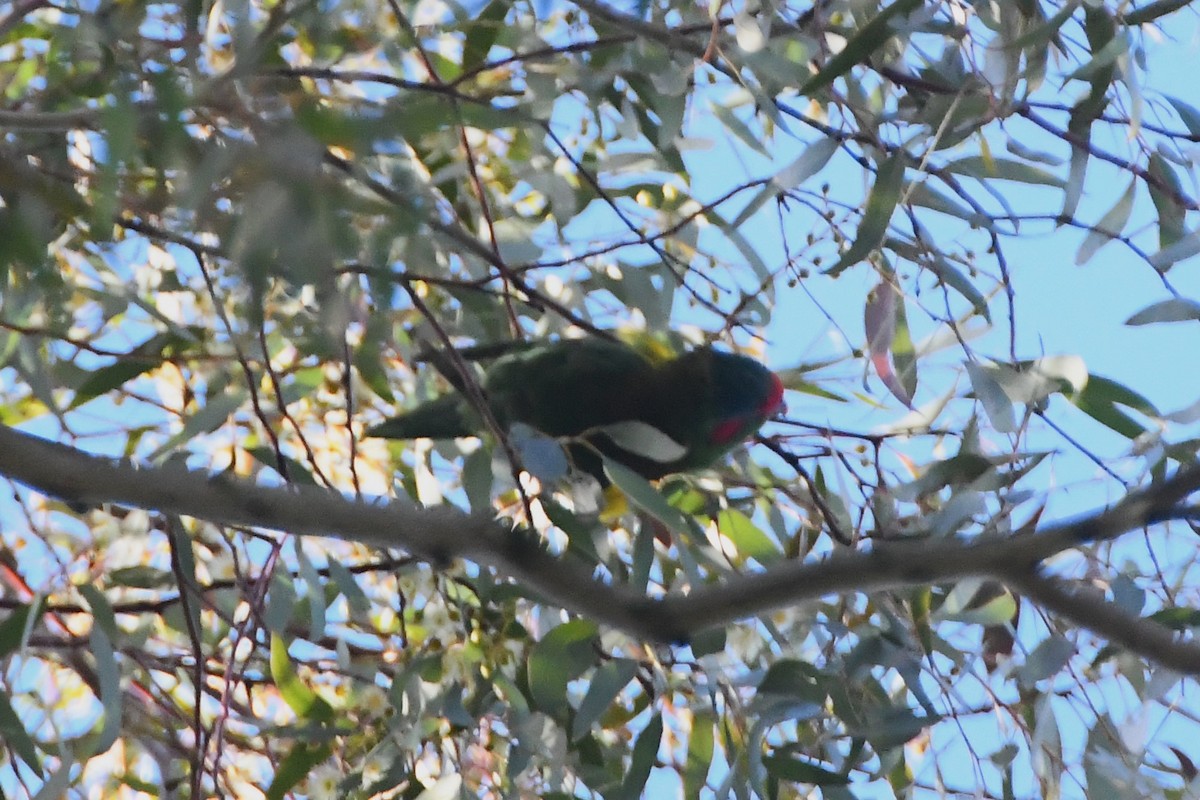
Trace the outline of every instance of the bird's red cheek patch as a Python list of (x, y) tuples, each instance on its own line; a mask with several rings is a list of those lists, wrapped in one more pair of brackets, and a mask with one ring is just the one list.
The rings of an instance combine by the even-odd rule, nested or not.
[[(731, 444), (736, 440), (743, 437), (748, 433), (746, 426), (749, 421), (749, 417), (734, 417), (720, 422), (714, 427), (710, 436), (711, 443), (719, 445)], [(785, 404), (783, 400), (784, 387), (780, 378), (772, 373), (772, 384), (767, 396), (758, 409), (756, 415), (759, 419), (759, 423), (785, 410)]]
[(713, 430), (710, 437), (712, 443), (721, 445), (729, 443), (737, 436), (743, 426), (744, 420), (736, 418), (732, 418), (719, 423)]
[(770, 393), (760, 409), (760, 414), (765, 417), (769, 417), (775, 414), (787, 410), (783, 400), (784, 388), (781, 380), (778, 375), (772, 374), (772, 384)]

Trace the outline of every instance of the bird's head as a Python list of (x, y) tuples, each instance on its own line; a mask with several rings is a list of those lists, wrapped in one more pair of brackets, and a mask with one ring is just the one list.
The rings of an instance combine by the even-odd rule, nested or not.
[(783, 385), (779, 377), (756, 360), (743, 356), (711, 350), (711, 378), (713, 394), (714, 424), (708, 437), (712, 445), (732, 445), (749, 436), (771, 417), (784, 410)]

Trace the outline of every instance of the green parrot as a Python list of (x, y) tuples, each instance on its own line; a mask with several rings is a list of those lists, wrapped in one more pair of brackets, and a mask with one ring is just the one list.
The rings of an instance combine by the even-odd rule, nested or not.
[[(550, 437), (574, 439), (566, 450), (576, 469), (594, 475), (604, 486), (608, 483), (598, 451), (649, 479), (707, 467), (757, 430), (769, 418), (783, 409), (783, 387), (779, 377), (754, 359), (703, 347), (658, 364), (630, 345), (595, 337), (540, 344), (499, 357), (486, 371), (480, 386), (492, 413), (503, 430), (521, 422)], [(430, 438), (441, 439), (477, 435), (486, 429), (481, 417), (461, 393), (443, 395), (369, 429), (366, 436), (396, 439)]]

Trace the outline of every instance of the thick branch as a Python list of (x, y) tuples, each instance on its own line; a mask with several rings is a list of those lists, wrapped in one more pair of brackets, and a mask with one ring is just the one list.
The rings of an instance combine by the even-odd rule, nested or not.
[(1112, 642), (1179, 672), (1191, 674), (1200, 673), (1200, 649), (1194, 641), (1181, 641), (1169, 628), (1126, 611), (1115, 604), (1106, 602), (1094, 592), (1083, 591), (1081, 587), (1073, 587), (1063, 580), (1047, 576), (1035, 569), (1022, 574), (1016, 573), (1004, 579), (1010, 587), (1035, 603), (1100, 635)]
[(423, 508), (400, 502), (352, 500), (333, 491), (311, 486), (270, 487), (231, 477), (190, 470), (179, 465), (148, 467), (95, 456), (0, 425), (0, 474), (81, 507), (110, 503), (205, 519), (217, 524), (260, 527), (301, 535), (326, 536), (383, 548), (400, 548), (434, 564), (444, 565), (458, 557), (496, 568), (542, 595), (546, 601), (609, 625), (648, 638), (655, 638), (642, 619), (649, 600), (623, 587), (611, 587), (593, 580), (590, 570), (578, 562), (560, 560), (544, 550), (526, 532), (510, 530), (487, 516), (469, 515), (450, 506)]
[(1152, 621), (1082, 608), (1071, 591), (1036, 571), (1042, 559), (1080, 544), (1109, 539), (1168, 517), (1192, 493), (1200, 489), (1200, 466), (1193, 466), (1094, 515), (1025, 535), (986, 535), (968, 541), (953, 538), (879, 542), (870, 552), (844, 551), (816, 561), (783, 563), (757, 574), (725, 576), (724, 580), (660, 600), (597, 581), (584, 561), (550, 555), (527, 532), (510, 530), (488, 517), (466, 514), (451, 507), (421, 508), (399, 502), (365, 502), (315, 487), (270, 487), (175, 466), (149, 468), (97, 457), (0, 426), (0, 473), (69, 502), (90, 505), (109, 502), (201, 518), (220, 524), (257, 526), (295, 534), (328, 536), (380, 547), (399, 547), (438, 565), (460, 557), (497, 569), (556, 605), (650, 641), (679, 642), (702, 630), (837, 592), (880, 590), (980, 575), (995, 578), (1094, 631), (1176, 670), (1200, 675), (1200, 645), (1175, 639), (1173, 634)]

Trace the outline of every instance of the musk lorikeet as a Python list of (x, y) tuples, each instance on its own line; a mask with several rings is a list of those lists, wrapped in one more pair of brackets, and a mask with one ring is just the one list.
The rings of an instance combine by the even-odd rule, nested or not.
[[(628, 344), (599, 338), (583, 338), (536, 345), (500, 357), (486, 371), (480, 387), (497, 422), (506, 430), (515, 423), (523, 423), (548, 436), (575, 439), (567, 448), (575, 467), (607, 484), (597, 450), (649, 479), (709, 466), (783, 408), (783, 386), (778, 376), (751, 358), (703, 347), (657, 364)], [(366, 436), (396, 439), (445, 438), (478, 435), (486, 426), (465, 396), (455, 392), (435, 399), (369, 429)]]

